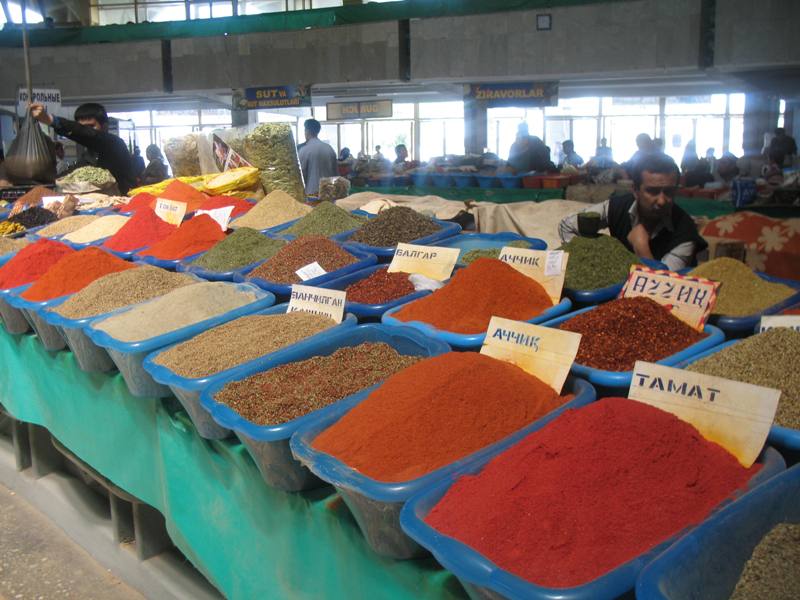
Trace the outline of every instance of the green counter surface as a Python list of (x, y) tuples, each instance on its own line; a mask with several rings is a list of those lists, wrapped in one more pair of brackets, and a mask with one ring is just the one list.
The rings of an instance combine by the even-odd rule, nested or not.
[(433, 560), (395, 561), (378, 557), (369, 548), (344, 503), (330, 486), (299, 494), (289, 494), (267, 487), (244, 446), (235, 440), (210, 442), (200, 438), (184, 410), (173, 400), (142, 399), (131, 396), (120, 374), (86, 374), (79, 369), (71, 352), (47, 353), (35, 335), (9, 336), (0, 325), (0, 361), (5, 371), (0, 380), (0, 402), (14, 418), (46, 427), (63, 445), (115, 484), (163, 513), (172, 541), (207, 578), (229, 598), (312, 598), (341, 599), (465, 598), (465, 594), (456, 579)]

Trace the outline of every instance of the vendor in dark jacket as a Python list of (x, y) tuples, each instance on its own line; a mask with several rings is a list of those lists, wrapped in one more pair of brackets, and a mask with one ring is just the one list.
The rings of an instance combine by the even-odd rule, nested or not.
[[(606, 202), (588, 207), (584, 212), (593, 212), (600, 215), (600, 229), (608, 227), (612, 236), (616, 238), (639, 257), (661, 261), (672, 271), (695, 265), (697, 253), (707, 247), (705, 240), (700, 236), (692, 219), (684, 210), (674, 204), (679, 178), (679, 170), (674, 161), (667, 155), (654, 153), (642, 156), (633, 174), (634, 188), (633, 194), (612, 195)], [(579, 234), (577, 213), (562, 220), (559, 226), (559, 235), (564, 243)]]
[(30, 106), (31, 114), (36, 120), (53, 127), (57, 134), (66, 137), (87, 148), (97, 159), (97, 166), (110, 171), (115, 178), (120, 192), (125, 195), (136, 183), (133, 160), (125, 143), (121, 138), (108, 132), (108, 116), (104, 106), (94, 103), (87, 103), (79, 106), (75, 112), (73, 121), (48, 114), (42, 104), (34, 104)]

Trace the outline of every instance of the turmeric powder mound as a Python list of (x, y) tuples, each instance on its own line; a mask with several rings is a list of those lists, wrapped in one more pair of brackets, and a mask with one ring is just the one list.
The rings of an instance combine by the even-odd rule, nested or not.
[(547, 293), (541, 285), (502, 261), (488, 258), (480, 258), (464, 269), (457, 271), (448, 284), (430, 295), (410, 303), (393, 315), (401, 321), (421, 321), (442, 330), (464, 334), (473, 334), (485, 332), (492, 316), (524, 321), (534, 318), (553, 305)]

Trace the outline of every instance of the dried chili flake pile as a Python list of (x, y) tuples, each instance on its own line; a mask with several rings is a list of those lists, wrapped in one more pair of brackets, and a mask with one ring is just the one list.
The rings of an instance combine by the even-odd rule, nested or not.
[(609, 371), (631, 371), (637, 360), (655, 362), (678, 352), (699, 341), (705, 336), (671, 314), (668, 310), (648, 297), (618, 299), (576, 316), (561, 324), (559, 329), (581, 333), (582, 337), (576, 360), (577, 364)]

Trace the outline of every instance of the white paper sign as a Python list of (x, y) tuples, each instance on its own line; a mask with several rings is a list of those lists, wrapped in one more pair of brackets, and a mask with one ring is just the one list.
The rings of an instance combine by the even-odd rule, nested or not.
[(564, 252), (560, 250), (548, 251), (546, 256), (544, 274), (549, 277), (552, 276), (557, 276), (561, 274), (564, 254)]
[(343, 320), (346, 297), (345, 291), (293, 284), (291, 291), (291, 295), (287, 313), (300, 311), (327, 316), (340, 324)]
[(186, 213), (187, 207), (187, 203), (178, 201), (158, 198), (156, 202), (155, 212), (161, 219), (170, 224), (178, 226), (181, 224)]
[(303, 281), (307, 281), (314, 278), (319, 277), (328, 273), (321, 267), (317, 261), (315, 261), (297, 270), (296, 273)]
[(24, 88), (19, 88), (17, 98), (17, 113), (20, 117), (25, 116), (29, 103), (36, 103), (43, 104), (49, 114), (56, 115), (60, 111), (62, 103), (61, 93), (59, 89), (33, 88), (33, 99), (29, 101), (28, 90)]
[(789, 328), (800, 332), (800, 315), (777, 315), (775, 316), (762, 316), (760, 323), (759, 333), (775, 328)]
[(66, 196), (48, 196), (42, 197), (42, 207), (46, 209), (57, 202), (63, 202), (65, 197)]
[(235, 206), (227, 206), (224, 207), (206, 210), (198, 209), (195, 213), (196, 216), (204, 214), (209, 216), (220, 225), (222, 231), (227, 231), (231, 216)]
[(413, 274), (420, 274), (438, 281), (444, 281), (450, 278), (460, 253), (458, 248), (413, 245), (415, 244), (398, 243), (396, 251), (388, 269), (389, 273), (403, 272)]
[(755, 461), (763, 447), (774, 419), (781, 391), (642, 361), (636, 361), (628, 397), (671, 413), (694, 426), (707, 440), (718, 443), (736, 457), (743, 466), (750, 467)]
[(499, 259), (513, 267), (518, 271), (538, 282), (544, 288), (554, 305), (560, 302), (565, 277), (569, 254), (562, 251), (546, 251), (512, 247), (506, 246), (501, 249)]

